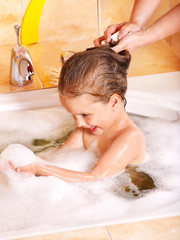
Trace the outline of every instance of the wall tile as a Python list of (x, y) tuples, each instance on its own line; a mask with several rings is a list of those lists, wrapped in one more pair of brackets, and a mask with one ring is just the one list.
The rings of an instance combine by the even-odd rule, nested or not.
[(128, 21), (131, 13), (134, 1), (135, 0), (130, 0), (126, 1), (122, 0), (99, 0), (100, 2), (100, 31), (101, 35), (102, 35), (107, 26), (111, 24), (122, 23), (120, 22)]
[[(72, 41), (74, 39), (82, 39), (90, 37), (93, 39), (97, 36), (97, 4), (96, 0), (91, 0), (87, 1), (81, 0), (69, 0), (65, 1), (53, 0), (46, 0), (41, 16), (39, 34), (41, 42), (50, 41), (68, 40)], [(0, 0), (0, 45), (12, 45), (16, 44), (16, 37), (14, 29), (14, 24), (21, 24), (22, 19), (30, 0)]]
[(22, 19), (22, 13), (21, 4), (21, 0), (1, 0), (0, 3), (0, 45), (15, 44), (16, 44), (16, 37), (14, 29), (14, 25), (16, 24), (20, 24)]
[(85, 1), (83, 0), (69, 0), (65, 1), (53, 0), (47, 0), (45, 4), (41, 15), (39, 36), (41, 42), (48, 41), (58, 41), (62, 40), (71, 41), (75, 40), (95, 37), (97, 34), (97, 7), (96, 0)]

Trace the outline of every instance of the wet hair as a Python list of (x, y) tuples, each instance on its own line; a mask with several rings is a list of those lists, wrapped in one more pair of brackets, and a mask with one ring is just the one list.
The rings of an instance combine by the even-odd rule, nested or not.
[(59, 82), (58, 89), (61, 95), (66, 95), (70, 97), (78, 96), (84, 94), (90, 94), (94, 96), (96, 101), (101, 101), (107, 103), (112, 95), (116, 93), (124, 100), (126, 105), (125, 94), (127, 90), (127, 71), (131, 60), (131, 56), (128, 51), (123, 51), (118, 54), (108, 47), (95, 47), (82, 52), (79, 52), (70, 57), (64, 65), (61, 72)]

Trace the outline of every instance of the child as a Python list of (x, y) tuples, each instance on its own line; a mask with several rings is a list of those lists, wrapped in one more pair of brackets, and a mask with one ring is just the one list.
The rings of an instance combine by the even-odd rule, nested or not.
[(59, 86), (60, 100), (62, 104), (73, 116), (77, 124), (77, 126), (70, 136), (60, 148), (66, 148), (73, 149), (83, 147), (93, 151), (98, 155), (98, 160), (96, 164), (90, 172), (79, 172), (41, 163), (33, 163), (23, 167), (17, 167), (13, 166), (17, 172), (30, 172), (39, 176), (54, 176), (68, 182), (81, 181), (90, 181), (97, 180), (113, 176), (123, 171), (128, 164), (136, 164), (140, 163), (144, 160), (146, 152), (145, 139), (141, 131), (129, 117), (125, 110), (125, 106), (126, 102), (125, 95), (127, 88), (127, 71), (130, 61), (130, 55), (126, 50), (119, 55), (109, 48), (105, 47), (99, 47), (97, 48), (87, 49), (86, 51), (77, 53), (70, 58), (63, 66), (60, 76)]

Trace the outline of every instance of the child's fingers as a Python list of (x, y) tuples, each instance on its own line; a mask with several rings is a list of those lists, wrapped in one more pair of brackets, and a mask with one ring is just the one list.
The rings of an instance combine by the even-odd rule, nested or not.
[(8, 162), (11, 167), (17, 172), (31, 172), (32, 168), (32, 165), (31, 167), (32, 164), (26, 166), (22, 167), (18, 167), (13, 164), (14, 163), (10, 161)]
[(10, 161), (8, 161), (9, 165), (15, 170), (16, 170), (16, 168), (14, 164)]
[(25, 172), (33, 174), (36, 174), (38, 168), (38, 164), (37, 163), (33, 163), (28, 165), (27, 165), (19, 168), (20, 173), (21, 172)]
[(14, 163), (10, 161), (8, 162), (11, 167), (17, 172), (21, 172), (21, 167), (17, 167), (13, 164)]
[(3, 170), (1, 171), (5, 170), (5, 167), (1, 165), (0, 166), (0, 171)]
[(33, 171), (33, 167), (31, 163), (30, 165), (24, 166), (19, 168), (19, 171), (22, 172), (32, 172)]

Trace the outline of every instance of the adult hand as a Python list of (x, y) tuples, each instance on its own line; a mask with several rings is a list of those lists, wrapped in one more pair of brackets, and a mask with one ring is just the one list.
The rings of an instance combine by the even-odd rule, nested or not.
[(106, 40), (106, 42), (110, 42), (111, 40), (111, 36), (115, 33), (119, 31), (118, 35), (118, 39), (120, 39), (124, 37), (129, 33), (132, 33), (140, 30), (140, 28), (136, 23), (130, 22), (123, 22), (123, 23), (111, 25), (107, 27), (104, 33), (104, 35), (94, 40), (94, 45), (96, 46), (100, 46), (102, 42), (102, 41)]
[(124, 50), (128, 50), (131, 53), (137, 49), (138, 48), (144, 45), (146, 45), (145, 40), (146, 40), (145, 33), (144, 31), (138, 31), (140, 32), (130, 33), (126, 35), (126, 36), (122, 38), (116, 46), (112, 47), (112, 51), (113, 50), (118, 53)]

